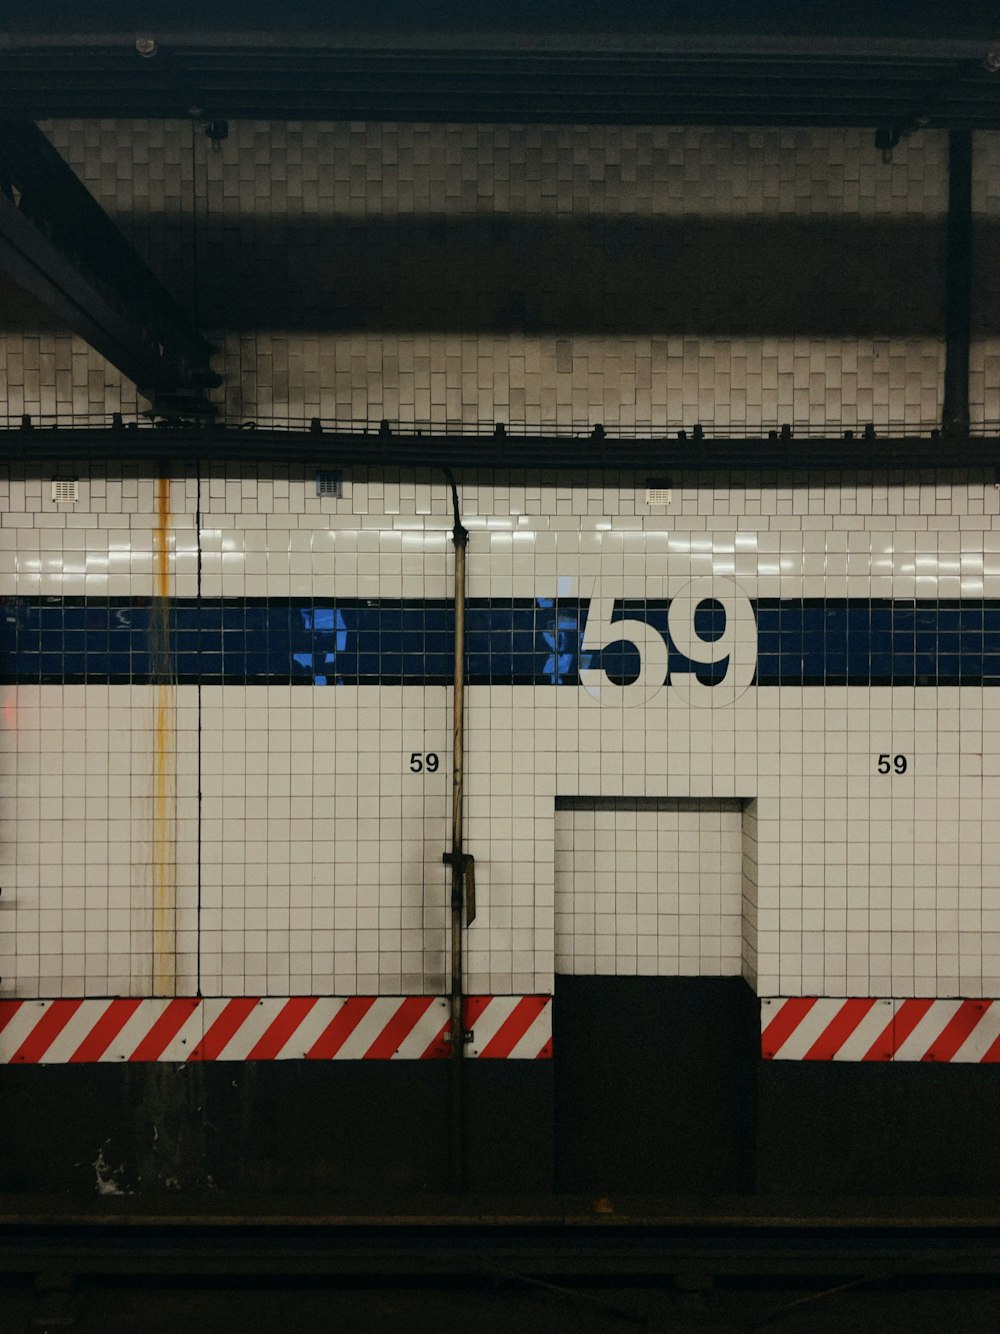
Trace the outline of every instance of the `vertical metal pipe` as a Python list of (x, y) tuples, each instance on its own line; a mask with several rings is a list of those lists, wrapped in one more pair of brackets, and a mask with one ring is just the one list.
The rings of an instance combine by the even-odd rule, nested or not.
[(957, 130), (949, 132), (949, 186), (946, 252), (945, 298), (946, 351), (942, 421), (943, 433), (954, 437), (968, 435), (970, 419), (969, 396), (969, 375), (972, 287), (972, 162), (973, 140), (971, 131)]
[(449, 1131), (451, 1181), (453, 1189), (460, 1192), (465, 1186), (464, 1137), (464, 999), (463, 914), (465, 902), (466, 860), (463, 843), (465, 623), (467, 531), (461, 523), (457, 487), (449, 469), (444, 472), (451, 488), (454, 513), (453, 541), (455, 554), (454, 617), (452, 794), (452, 834), (450, 855), (445, 858), (451, 867), (450, 934), (451, 956), (450, 981), (450, 1027), (451, 1035)]
[(153, 534), (154, 594), (149, 611), (149, 642), (150, 674), (153, 685), (151, 825), (152, 993), (155, 997), (175, 995), (177, 962), (177, 706), (176, 679), (170, 641), (170, 598), (173, 586), (171, 574), (171, 482), (169, 462), (162, 461), (156, 483), (156, 523)]

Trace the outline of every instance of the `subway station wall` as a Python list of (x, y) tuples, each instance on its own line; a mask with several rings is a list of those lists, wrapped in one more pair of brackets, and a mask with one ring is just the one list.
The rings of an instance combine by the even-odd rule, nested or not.
[[(217, 400), (228, 419), (436, 422), (464, 428), (481, 421), (652, 429), (704, 423), (708, 431), (741, 433), (789, 422), (801, 430), (875, 425), (879, 431), (926, 431), (939, 422), (943, 360), (943, 240), (947, 190), (946, 135), (929, 129), (906, 139), (885, 164), (869, 130), (758, 130), (235, 122), (217, 154), (188, 122), (92, 121), (47, 123), (52, 141), (171, 289), (216, 339), (226, 383)], [(8, 298), (0, 313), (0, 412), (80, 420), (141, 407), (133, 387), (80, 341)], [(975, 135), (975, 265), (971, 394), (974, 425), (1000, 423), (1000, 297), (993, 263), (1000, 206), (1000, 133)]]
[[(761, 996), (994, 998), (1000, 991), (1000, 680), (1000, 494), (991, 476), (681, 479), (665, 505), (647, 504), (645, 481), (628, 474), (571, 488), (548, 476), (480, 474), (459, 480), (463, 519), (469, 531), (467, 848), (476, 856), (479, 914), (468, 934), (468, 991), (485, 995), (548, 994), (560, 973), (745, 978)], [(80, 477), (77, 503), (54, 503), (49, 478), (8, 471), (0, 481), (0, 632), (3, 642), (0, 850), (3, 993), (5, 997), (431, 995), (446, 990), (446, 946), (452, 564), (450, 496), (439, 476), (348, 472), (341, 497), (318, 496), (315, 476), (273, 466), (156, 477), (96, 463)]]

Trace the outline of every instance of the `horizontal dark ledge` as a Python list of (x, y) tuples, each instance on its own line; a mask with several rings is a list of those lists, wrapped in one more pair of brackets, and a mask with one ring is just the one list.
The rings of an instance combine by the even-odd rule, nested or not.
[(342, 469), (346, 474), (363, 467), (423, 472), (446, 466), (456, 469), (559, 474), (561, 480), (603, 473), (639, 472), (657, 486), (669, 485), (679, 475), (714, 473), (755, 474), (752, 485), (768, 485), (768, 474), (787, 476), (792, 473), (975, 472), (1000, 469), (1000, 436), (937, 438), (918, 436), (768, 439), (759, 437), (702, 439), (570, 437), (566, 435), (396, 434), (326, 432), (187, 425), (181, 427), (0, 429), (0, 462), (43, 465), (113, 461), (155, 462), (180, 471), (199, 463), (226, 462), (289, 464)]

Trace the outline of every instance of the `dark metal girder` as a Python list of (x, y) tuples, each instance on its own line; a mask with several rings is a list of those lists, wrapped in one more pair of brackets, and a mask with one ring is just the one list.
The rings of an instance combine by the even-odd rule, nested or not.
[(429, 42), (416, 30), (393, 35), (330, 33), (314, 47), (269, 41), (256, 48), (236, 34), (232, 43), (206, 36), (193, 45), (160, 34), (157, 55), (144, 61), (122, 41), (99, 46), (0, 44), (0, 110), (26, 108), (40, 116), (185, 116), (192, 102), (229, 118), (314, 118), (640, 124), (865, 125), (905, 122), (930, 110), (934, 127), (1000, 128), (1000, 77), (984, 68), (986, 43), (813, 44), (775, 39), (739, 47), (706, 34), (700, 43), (669, 40), (623, 44), (604, 34), (570, 35), (558, 41), (513, 41), (510, 34), (456, 34), (449, 43)]
[(633, 472), (646, 479), (698, 474), (753, 474), (755, 485), (796, 473), (987, 472), (992, 478), (1000, 466), (1000, 437), (931, 438), (927, 437), (843, 438), (635, 439), (526, 435), (513, 436), (381, 434), (185, 426), (173, 428), (0, 429), (0, 462), (42, 467), (56, 462), (86, 466), (107, 460), (157, 463), (168, 456), (177, 470), (212, 461), (281, 464), (344, 469), (389, 468), (413, 473), (447, 466), (456, 471), (487, 470), (557, 474), (564, 480), (604, 473)]
[(213, 349), (169, 292), (161, 285), (134, 249), (37, 127), (30, 122), (0, 121), (0, 267), (138, 386), (143, 395), (155, 400), (162, 395), (198, 395), (206, 385), (220, 382), (209, 366)]
[[(570, 91), (583, 96), (600, 93), (625, 99), (650, 90), (702, 94), (708, 91), (734, 99), (778, 92), (786, 96), (889, 98), (938, 91), (937, 80), (890, 72), (861, 79), (847, 71), (815, 79), (796, 73), (773, 77), (767, 74), (736, 77), (692, 71), (645, 70), (601, 73), (596, 79), (585, 72), (554, 70), (476, 71), (472, 70), (430, 71), (351, 68), (304, 72), (247, 69), (229, 72), (207, 71), (198, 75), (200, 92), (213, 91), (224, 97), (254, 92), (292, 95), (301, 92), (361, 93), (460, 90), (482, 97), (529, 91), (542, 97), (551, 90)], [(4, 73), (7, 94), (57, 94), (64, 97), (95, 91), (96, 76), (76, 70), (61, 76), (52, 70), (38, 75), (17, 70)], [(956, 95), (985, 103), (1000, 102), (1000, 87), (957, 81), (951, 87)], [(116, 96), (126, 89), (143, 96), (151, 92), (150, 83), (129, 72), (108, 71), (105, 77), (117, 79)], [(169, 95), (175, 90), (157, 83), (152, 90), (158, 96)]]
[[(776, 89), (763, 96), (713, 95), (711, 88), (683, 97), (650, 90), (629, 97), (569, 90), (559, 97), (528, 93), (486, 96), (433, 89), (406, 97), (393, 90), (345, 95), (337, 90), (295, 90), (284, 94), (247, 89), (230, 91), (212, 90), (213, 105), (224, 107), (227, 119), (352, 120), (482, 123), (536, 123), (674, 125), (868, 127), (911, 120), (925, 99), (915, 97), (835, 99), (823, 96), (797, 97)], [(144, 93), (119, 89), (114, 100), (96, 105), (87, 95), (74, 102), (61, 93), (56, 101), (37, 95), (19, 98), (0, 89), (0, 116), (25, 107), (38, 115), (74, 118), (94, 116), (176, 118), (183, 113), (178, 99), (165, 97), (151, 101)], [(942, 129), (1000, 129), (1000, 100), (993, 104), (951, 96), (939, 103), (927, 127)]]
[[(946, 69), (959, 69), (968, 79), (987, 84), (992, 77), (976, 62), (923, 59), (887, 60), (762, 57), (752, 60), (704, 55), (682, 57), (638, 52), (584, 52), (550, 53), (456, 52), (445, 55), (415, 51), (383, 52), (360, 51), (298, 52), (253, 52), (172, 53), (191, 77), (246, 78), (248, 74), (292, 79), (377, 72), (392, 76), (421, 71), (434, 76), (470, 75), (481, 78), (523, 73), (548, 76), (559, 71), (578, 77), (659, 74), (735, 80), (744, 77), (821, 81), (845, 77), (870, 82), (891, 78), (933, 81)], [(27, 80), (48, 79), (54, 87), (64, 81), (85, 80), (112, 73), (138, 83), (168, 85), (158, 52), (153, 63), (138, 61), (133, 54), (120, 51), (5, 52), (0, 48), (5, 76)]]

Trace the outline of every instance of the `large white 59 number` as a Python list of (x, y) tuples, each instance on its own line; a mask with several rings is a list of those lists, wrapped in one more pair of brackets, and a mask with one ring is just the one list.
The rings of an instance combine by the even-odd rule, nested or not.
[(645, 704), (663, 687), (668, 671), (668, 650), (664, 639), (654, 627), (646, 622), (630, 619), (611, 620), (616, 598), (599, 591), (596, 586), (590, 602), (580, 647), (582, 652), (592, 653), (624, 640), (633, 644), (639, 654), (640, 670), (635, 680), (626, 685), (612, 685), (603, 669), (581, 668), (579, 675), (583, 688), (599, 703), (632, 706)]
[[(756, 670), (757, 654), (757, 626), (750, 600), (731, 579), (718, 576), (706, 576), (691, 580), (671, 598), (668, 613), (668, 631), (675, 649), (695, 667), (721, 663), (728, 658), (728, 665), (722, 679), (710, 686), (699, 681), (695, 671), (671, 671), (670, 684), (693, 706), (716, 707), (733, 704), (751, 684)], [(707, 640), (698, 635), (696, 628), (696, 611), (703, 603), (713, 601), (722, 605), (726, 622), (718, 638)]]
[[(690, 670), (672, 670), (669, 683), (688, 704), (701, 707), (730, 706), (750, 686), (756, 670), (757, 630), (751, 602), (733, 580), (719, 576), (705, 576), (688, 581), (669, 601), (668, 634), (676, 652), (691, 663)], [(591, 654), (623, 640), (632, 643), (639, 654), (640, 668), (637, 677), (627, 685), (612, 684), (603, 669), (581, 668), (579, 675), (583, 689), (602, 705), (633, 706), (646, 704), (665, 686), (668, 670), (668, 646), (661, 634), (649, 623), (632, 619), (612, 620), (615, 597), (596, 587), (590, 601), (580, 652)], [(696, 612), (706, 601), (721, 604), (725, 624), (716, 638), (705, 639), (696, 632)], [(696, 669), (726, 662), (722, 676), (711, 686), (698, 681)]]

